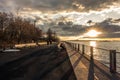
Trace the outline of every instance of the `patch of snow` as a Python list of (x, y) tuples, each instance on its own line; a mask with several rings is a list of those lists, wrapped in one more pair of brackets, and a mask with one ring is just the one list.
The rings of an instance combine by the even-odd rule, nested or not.
[(19, 52), (21, 50), (17, 49), (7, 49), (3, 50), (3, 52)]

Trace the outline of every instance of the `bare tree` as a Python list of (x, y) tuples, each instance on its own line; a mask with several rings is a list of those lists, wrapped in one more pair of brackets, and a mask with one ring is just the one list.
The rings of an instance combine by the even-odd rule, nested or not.
[(28, 21), (21, 19), (23, 18), (18, 17), (14, 17), (5, 13), (0, 13), (0, 46), (4, 45), (5, 44), (10, 44), (23, 43), (35, 41), (37, 41), (40, 39), (38, 38), (42, 36), (42, 30), (39, 30), (41, 29), (35, 27), (34, 24), (32, 24)]
[(52, 30), (49, 28), (47, 32), (47, 42), (48, 46), (50, 44), (52, 44)]

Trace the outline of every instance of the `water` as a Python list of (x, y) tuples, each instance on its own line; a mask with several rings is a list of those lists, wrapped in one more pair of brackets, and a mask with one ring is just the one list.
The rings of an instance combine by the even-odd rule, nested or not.
[(89, 45), (87, 46), (85, 46), (85, 53), (88, 55), (90, 55), (90, 47), (89, 46), (92, 46), (96, 48), (93, 48), (93, 50), (94, 58), (98, 60), (102, 63), (109, 67), (110, 60), (109, 58), (110, 54), (109, 56), (110, 51), (108, 50), (116, 50), (117, 54), (116, 53), (117, 63), (117, 72), (119, 72), (120, 74), (120, 52), (119, 54), (120, 50), (120, 41), (105, 41), (107, 42), (101, 41), (82, 41), (84, 42), (79, 41), (75, 41), (75, 43), (84, 44), (85, 45)]

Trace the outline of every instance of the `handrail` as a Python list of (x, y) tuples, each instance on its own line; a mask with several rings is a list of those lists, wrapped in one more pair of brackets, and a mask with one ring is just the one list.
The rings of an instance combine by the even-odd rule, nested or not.
[[(90, 51), (89, 49), (90, 53), (90, 56), (92, 60), (93, 58), (94, 55), (93, 54), (93, 48), (100, 49), (100, 50), (109, 51), (109, 57), (110, 65), (109, 63), (110, 67), (110, 72), (112, 73), (116, 73), (116, 53), (120, 53), (120, 52), (116, 52), (116, 50), (110, 50), (96, 47), (86, 45), (77, 43), (69, 42), (65, 42), (67, 43), (74, 48), (74, 49), (79, 51), (78, 47), (79, 48), (82, 47), (81, 51), (83, 55), (84, 53), (85, 55), (85, 49), (86, 51), (85, 46), (90, 47)], [(83, 46), (80, 46), (81, 45)]]
[(115, 52), (119, 54), (120, 54), (120, 52)]
[[(107, 51), (111, 51), (108, 49), (106, 49), (98, 47), (91, 46), (78, 43), (72, 43), (74, 44), (78, 44), (86, 46), (91, 47), (98, 49), (104, 50)], [(116, 52), (119, 53), (120, 53), (120, 52)]]

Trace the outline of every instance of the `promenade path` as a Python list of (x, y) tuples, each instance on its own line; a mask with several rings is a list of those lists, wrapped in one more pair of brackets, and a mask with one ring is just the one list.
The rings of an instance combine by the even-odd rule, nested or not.
[(64, 48), (63, 50), (58, 47), (57, 44), (41, 46), (31, 48), (21, 49), (21, 51), (16, 53), (0, 53), (0, 80), (120, 80), (120, 74), (116, 73), (117, 74), (112, 74), (109, 72), (109, 68), (102, 64), (96, 60), (92, 59), (84, 54), (80, 54), (81, 52), (76, 51), (69, 45), (65, 43), (66, 51)]
[(76, 80), (75, 73), (74, 75), (73, 69), (71, 64), (67, 53), (66, 50), (62, 50), (57, 47), (57, 44), (53, 44), (55, 45), (45, 46), (35, 47), (21, 50), (21, 52), (13, 53), (0, 53), (0, 80)]
[(69, 57), (70, 59), (70, 61), (72, 65), (74, 71), (75, 73), (75, 77), (76, 75), (77, 80), (120, 80), (120, 74), (117, 73), (115, 74), (110, 73), (109, 68), (102, 64), (96, 60), (92, 59), (88, 56), (84, 54), (81, 54), (80, 50), (79, 52), (74, 50), (70, 45), (66, 44), (64, 45), (66, 45), (66, 49)]

